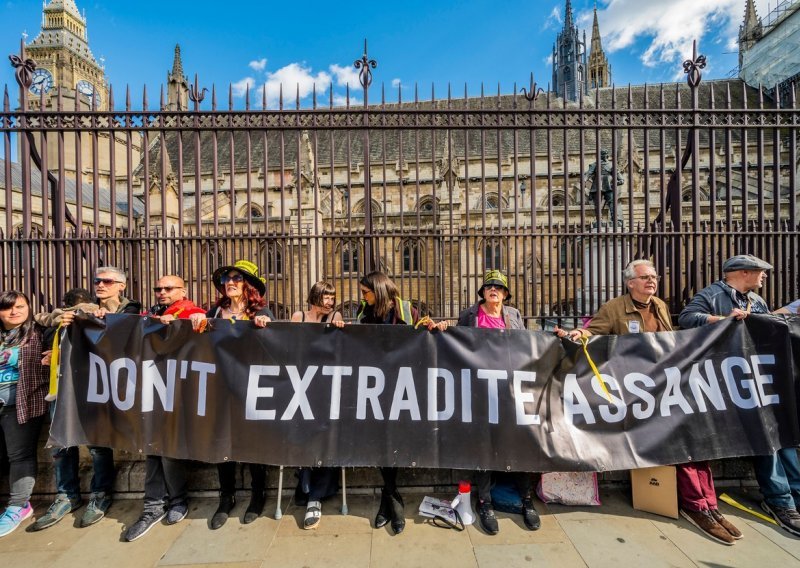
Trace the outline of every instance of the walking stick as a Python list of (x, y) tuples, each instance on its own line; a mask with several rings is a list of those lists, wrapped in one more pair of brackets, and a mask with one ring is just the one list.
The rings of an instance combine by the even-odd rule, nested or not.
[(342, 501), (341, 514), (346, 516), (349, 512), (347, 503), (346, 490), (346, 475), (345, 468), (343, 467), (341, 468), (342, 486)]
[(284, 466), (281, 465), (279, 468), (279, 474), (277, 494), (277, 498), (276, 509), (274, 517), (276, 520), (280, 520), (282, 517), (281, 503), (282, 497), (282, 492), (283, 478)]

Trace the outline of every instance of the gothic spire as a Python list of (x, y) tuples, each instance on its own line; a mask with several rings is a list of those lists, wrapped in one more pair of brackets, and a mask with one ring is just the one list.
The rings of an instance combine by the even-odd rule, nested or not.
[(592, 34), (591, 43), (591, 50), (593, 51), (596, 49), (602, 50), (600, 33), (599, 28), (596, 5), (594, 9), (593, 22)]
[(754, 0), (746, 0), (745, 14), (744, 25), (745, 33), (752, 30), (761, 23), (757, 15)]
[(174, 51), (174, 58), (172, 72), (172, 76), (179, 78), (183, 78), (183, 70), (182, 66), (181, 53), (179, 44), (176, 44)]
[(570, 0), (566, 0), (565, 14), (564, 25), (564, 29), (570, 29), (573, 25), (573, 17), (571, 4)]

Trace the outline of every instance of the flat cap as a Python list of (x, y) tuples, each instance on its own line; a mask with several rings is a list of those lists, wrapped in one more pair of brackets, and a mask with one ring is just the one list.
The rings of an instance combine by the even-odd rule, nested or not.
[(774, 267), (766, 262), (752, 255), (736, 255), (725, 261), (722, 268), (724, 273), (741, 270), (770, 270)]

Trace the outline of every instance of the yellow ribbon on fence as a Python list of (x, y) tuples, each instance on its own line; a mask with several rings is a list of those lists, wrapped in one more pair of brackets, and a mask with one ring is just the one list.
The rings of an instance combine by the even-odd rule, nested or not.
[(598, 381), (608, 401), (611, 402), (612, 400), (610, 393), (607, 388), (605, 382), (600, 374), (598, 369), (594, 362), (589, 354), (587, 346), (588, 344), (588, 340), (585, 336), (581, 335), (580, 339), (583, 349), (584, 353), (586, 357), (590, 367)]
[(49, 383), (49, 391), (45, 398), (48, 401), (54, 401), (57, 397), (59, 372), (60, 356), (60, 333), (62, 328), (62, 324), (59, 324), (53, 340), (50, 364)]

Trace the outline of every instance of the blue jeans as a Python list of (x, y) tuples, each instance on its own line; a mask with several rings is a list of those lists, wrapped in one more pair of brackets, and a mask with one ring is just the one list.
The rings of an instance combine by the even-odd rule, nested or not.
[(800, 464), (796, 448), (784, 448), (769, 456), (755, 456), (753, 460), (756, 477), (762, 494), (767, 503), (774, 506), (786, 508), (797, 508), (800, 504)]
[[(54, 449), (52, 453), (54, 465), (57, 489), (58, 493), (66, 495), (72, 500), (80, 499), (79, 456), (78, 447)], [(113, 450), (109, 448), (89, 446), (93, 462), (93, 474), (90, 488), (93, 497), (102, 494), (111, 494), (116, 474), (113, 458)]]

